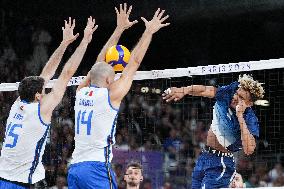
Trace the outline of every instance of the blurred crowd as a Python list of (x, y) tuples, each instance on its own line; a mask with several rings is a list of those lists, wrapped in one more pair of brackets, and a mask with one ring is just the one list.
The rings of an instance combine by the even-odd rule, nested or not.
[[(210, 125), (212, 109), (212, 103), (203, 101), (199, 98), (190, 98), (186, 99), (180, 103), (172, 104), (167, 104), (162, 101), (161, 94), (145, 93), (141, 93), (141, 85), (134, 84), (132, 89), (121, 105), (117, 126), (115, 150), (125, 151), (154, 152), (161, 152), (163, 155), (162, 170), (156, 170), (162, 172), (161, 187), (165, 189), (176, 188), (190, 188), (191, 182), (191, 174), (196, 160), (206, 142), (207, 131)], [(13, 33), (1, 37), (2, 46), (0, 48), (0, 70), (2, 70), (0, 75), (1, 83), (17, 82), (28, 75), (38, 75), (44, 65), (47, 61), (50, 55), (50, 49), (49, 44), (51, 40), (51, 36), (48, 32), (41, 28), (34, 28), (25, 25), (24, 20), (22, 29), (16, 30), (20, 33)], [(57, 189), (67, 188), (66, 178), (71, 156), (74, 149), (74, 112), (73, 108), (75, 92), (75, 87), (69, 87), (64, 98), (54, 112), (52, 120), (52, 125), (43, 157), (43, 161), (46, 171), (46, 183), (51, 188)], [(284, 171), (281, 162), (263, 163), (246, 158), (241, 154), (237, 155), (237, 170), (243, 177), (246, 187), (273, 186), (284, 186)], [(13, 102), (17, 97), (17, 92), (0, 92), (0, 142), (3, 142), (5, 131), (5, 122), (9, 113), (10, 108)], [(116, 171), (119, 188), (122, 189), (126, 186), (123, 179), (125, 165), (118, 164), (114, 164), (114, 170)], [(143, 189), (155, 188), (158, 185), (150, 177), (146, 177), (141, 185)], [(23, 44), (33, 48), (21, 48)]]

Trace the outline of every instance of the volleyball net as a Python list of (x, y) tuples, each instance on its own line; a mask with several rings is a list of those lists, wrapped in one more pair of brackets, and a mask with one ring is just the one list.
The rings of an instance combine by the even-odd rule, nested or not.
[[(251, 74), (255, 80), (262, 82), (265, 89), (265, 95), (263, 101), (257, 101), (254, 108), (259, 119), (260, 129), (260, 135), (254, 155), (247, 157), (240, 153), (236, 154), (237, 171), (241, 173), (246, 180), (260, 172), (268, 173), (277, 162), (284, 162), (284, 138), (281, 134), (284, 130), (284, 59), (265, 60), (183, 68), (146, 71), (137, 71), (131, 90), (122, 102), (117, 123), (116, 141), (113, 163), (116, 171), (122, 168), (131, 160), (135, 159), (141, 161), (144, 169), (144, 177), (151, 180), (154, 188), (159, 188), (165, 180), (173, 183), (176, 188), (188, 187), (191, 183), (191, 173), (201, 148), (206, 142), (207, 131), (211, 124), (214, 99), (188, 96), (175, 103), (165, 103), (160, 96), (167, 88), (193, 85), (205, 85), (218, 86), (227, 85), (234, 81), (237, 81), (240, 74)], [(66, 167), (74, 149), (73, 142), (74, 113), (73, 108), (76, 87), (85, 76), (79, 76), (71, 79), (65, 96), (61, 104), (54, 110), (50, 140), (46, 148), (44, 161), (46, 165), (55, 166), (59, 175), (62, 163), (54, 163), (54, 153), (63, 160), (66, 155)], [(2, 107), (1, 114), (1, 129), (5, 127), (5, 117), (9, 112), (9, 108), (12, 104), (12, 99), (15, 99), (15, 92), (10, 91), (17, 91), (18, 83), (0, 83), (0, 96), (2, 100), (10, 104)], [(47, 88), (52, 88), (55, 78), (48, 83)], [(48, 182), (54, 182), (53, 177), (47, 173)], [(62, 145), (60, 150), (54, 148), (54, 143)], [(116, 74), (116, 78), (120, 78), (120, 74)], [(119, 183), (123, 181), (118, 179)], [(3, 130), (1, 136), (3, 137)]]

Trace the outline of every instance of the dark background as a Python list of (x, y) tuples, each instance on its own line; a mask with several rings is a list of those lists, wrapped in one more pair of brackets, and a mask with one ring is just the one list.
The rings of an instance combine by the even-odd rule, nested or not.
[[(144, 59), (140, 70), (148, 70), (198, 66), (202, 65), (221, 64), (267, 59), (284, 58), (284, 0), (177, 0), (137, 0), (125, 2), (134, 5), (130, 20), (136, 19), (140, 22), (123, 34), (119, 43), (131, 49), (136, 44), (144, 29), (144, 24), (140, 19), (141, 15), (150, 20), (157, 8), (165, 9), (170, 16), (169, 21), (172, 24), (156, 33)], [(116, 18), (114, 7), (125, 1), (118, 0), (114, 1), (102, 0), (56, 0), (0, 0), (0, 83), (16, 82), (31, 74), (31, 69), (37, 65), (43, 67), (49, 56), (58, 46), (62, 39), (62, 27), (65, 19), (70, 16), (76, 19), (76, 26), (75, 31), (80, 33), (80, 38), (69, 47), (64, 56), (64, 62), (72, 54), (82, 38), (87, 19), (91, 15), (95, 17), (99, 28), (95, 33), (92, 42), (89, 46), (82, 63), (75, 76), (86, 74), (95, 60), (97, 55), (116, 27)], [(143, 147), (147, 142), (152, 134), (161, 135), (160, 139), (163, 144), (169, 134), (169, 128), (175, 128), (183, 134), (185, 122), (192, 120), (191, 110), (198, 109), (195, 120), (203, 122), (200, 133), (204, 136), (211, 121), (213, 101), (205, 100), (201, 98), (188, 97), (179, 103), (168, 105), (156, 94), (140, 92), (142, 87), (154, 88), (163, 90), (172, 86), (195, 84), (210, 84), (211, 79), (220, 85), (229, 83), (238, 78), (238, 73), (234, 74), (222, 74), (158, 80), (148, 80), (135, 82), (131, 91), (125, 99), (125, 107), (121, 110), (118, 125), (118, 133), (132, 136), (136, 141), (137, 148)], [(260, 133), (256, 155), (250, 159), (250, 163), (254, 162), (254, 166), (243, 165), (245, 179), (250, 177), (245, 174), (258, 173), (258, 168), (266, 168), (266, 173), (271, 170), (276, 162), (283, 162), (284, 158), (283, 125), (284, 80), (283, 69), (279, 69), (251, 72), (256, 79), (265, 84), (266, 93), (265, 97), (270, 103), (269, 107), (255, 107), (260, 121)], [(64, 133), (67, 126), (58, 121), (66, 119), (73, 120), (74, 114), (72, 104), (75, 89), (69, 87), (67, 94), (53, 116), (55, 120), (51, 134), (51, 144), (56, 144), (61, 147), (53, 149), (52, 145), (46, 148), (47, 181), (50, 186), (54, 185), (57, 175), (66, 176), (67, 163), (63, 159), (63, 145), (73, 140), (73, 128), (68, 134)], [(14, 92), (0, 92), (0, 142), (4, 137), (5, 123), (10, 107), (18, 94)], [(170, 174), (170, 181), (175, 184), (178, 179), (177, 175), (186, 180), (191, 174), (182, 174), (178, 170)], [(50, 42), (39, 42), (38, 36), (43, 31), (52, 37)], [(141, 129), (140, 133), (134, 129), (137, 122)], [(68, 151), (70, 157), (74, 146), (69, 145)], [(188, 141), (183, 139), (184, 144), (194, 141), (191, 137)], [(158, 110), (154, 113), (149, 110), (153, 108)], [(184, 164), (179, 164), (181, 168), (185, 168)], [(26, 65), (30, 62), (31, 68)], [(155, 106), (159, 103), (160, 109)], [(191, 150), (192, 146), (185, 149)], [(194, 136), (200, 136), (193, 132)], [(185, 158), (190, 157), (186, 153)]]
[[(126, 1), (134, 7), (130, 18), (131, 20), (138, 19), (139, 23), (124, 33), (119, 43), (124, 45), (131, 49), (136, 44), (144, 29), (144, 24), (140, 18), (142, 16), (150, 19), (155, 11), (159, 7), (165, 10), (170, 16), (171, 25), (155, 34), (151, 45), (147, 53), (140, 70), (146, 70), (172, 68), (245, 61), (267, 59), (284, 57), (283, 35), (284, 25), (284, 1), (280, 0), (260, 0), (256, 1), (242, 0), (232, 0), (228, 1), (218, 0), (138, 0), (134, 1)], [(57, 47), (62, 38), (61, 29), (63, 25), (63, 20), (71, 16), (75, 18), (77, 22), (75, 31), (80, 33), (82, 38), (87, 17), (91, 15), (96, 18), (99, 29), (95, 32), (93, 41), (89, 47), (81, 67), (89, 67), (94, 62), (95, 58), (102, 47), (114, 30), (116, 23), (116, 18), (114, 7), (125, 1), (90, 0), (78, 1), (72, 0), (64, 1), (60, 0), (54, 1), (49, 0), (43, 1), (34, 0), (24, 1), (16, 1), (2, 0), (1, 11), (1, 29), (2, 37), (7, 35), (14, 45), (24, 49), (29, 53), (29, 46), (25, 46), (24, 42), (18, 34), (27, 35), (32, 32), (27, 26), (33, 25), (34, 28), (39, 27), (48, 31), (52, 37), (52, 41), (50, 47), (50, 53)], [(77, 46), (79, 39), (76, 43), (72, 45), (73, 48)]]

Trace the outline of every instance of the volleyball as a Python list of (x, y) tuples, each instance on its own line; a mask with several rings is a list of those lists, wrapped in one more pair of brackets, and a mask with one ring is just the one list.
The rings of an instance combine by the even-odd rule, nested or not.
[(112, 66), (115, 72), (116, 71), (122, 71), (126, 66), (129, 60), (130, 56), (130, 52), (125, 46), (121, 45), (115, 45), (111, 47), (110, 47), (107, 52), (106, 55), (106, 62)]

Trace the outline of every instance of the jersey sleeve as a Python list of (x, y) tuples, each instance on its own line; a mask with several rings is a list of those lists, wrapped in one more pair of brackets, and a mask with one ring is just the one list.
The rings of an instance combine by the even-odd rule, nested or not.
[(246, 123), (247, 127), (251, 134), (255, 136), (255, 137), (259, 137), (259, 123), (257, 118), (254, 113), (249, 113), (251, 114), (247, 114), (245, 118)]
[(217, 88), (216, 95), (215, 94), (216, 101), (224, 103), (228, 105), (229, 105), (238, 87), (239, 83), (238, 82), (234, 82), (229, 85), (223, 86)]

